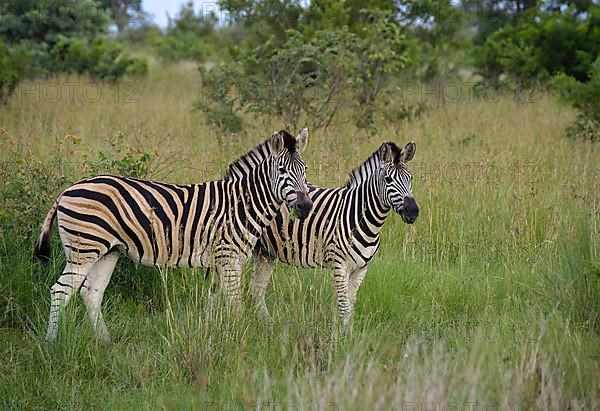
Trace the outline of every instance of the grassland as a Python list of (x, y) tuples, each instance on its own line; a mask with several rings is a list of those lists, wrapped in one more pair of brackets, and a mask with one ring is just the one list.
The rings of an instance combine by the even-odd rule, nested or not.
[[(597, 145), (564, 139), (564, 129), (574, 118), (574, 113), (548, 95), (522, 105), (506, 94), (495, 102), (479, 98), (433, 107), (416, 120), (381, 123), (377, 134), (362, 133), (343, 121), (311, 135), (305, 156), (310, 181), (326, 186), (341, 185), (350, 171), (386, 140), (417, 142), (413, 187), (422, 214), (413, 226), (404, 225), (398, 216), (390, 216), (384, 228), (382, 246), (360, 290), (353, 330), (347, 339), (338, 335), (331, 274), (325, 270), (303, 270), (277, 265), (267, 296), (275, 324), (270, 328), (258, 321), (249, 297), (243, 317), (230, 316), (214, 298), (209, 304), (209, 282), (200, 270), (153, 270), (121, 261), (106, 294), (104, 313), (114, 344), (105, 348), (95, 339), (79, 298), (67, 310), (57, 345), (49, 348), (43, 341), (49, 306), (49, 289), (65, 262), (56, 246), (54, 262), (42, 267), (31, 257), (34, 232), (22, 234), (18, 219), (0, 229), (0, 409), (203, 409), (336, 410), (354, 409), (459, 410), (600, 409), (600, 196), (600, 150)], [(0, 186), (4, 191), (33, 164), (47, 165), (61, 158), (59, 170), (69, 181), (79, 178), (100, 151), (111, 154), (110, 137), (122, 132), (127, 143), (144, 151), (158, 150), (158, 163), (171, 165), (157, 174), (174, 182), (197, 182), (221, 176), (227, 163), (280, 127), (279, 123), (252, 121), (248, 136), (230, 137), (209, 130), (191, 107), (200, 92), (199, 76), (192, 67), (153, 68), (148, 78), (118, 86), (102, 85), (99, 101), (85, 78), (75, 76), (24, 84), (0, 111), (2, 176)], [(13, 204), (3, 212), (18, 215), (40, 199), (34, 196), (20, 208)]]

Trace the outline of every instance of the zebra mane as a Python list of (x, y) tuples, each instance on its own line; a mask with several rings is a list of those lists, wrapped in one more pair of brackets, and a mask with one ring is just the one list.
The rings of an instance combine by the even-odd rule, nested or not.
[[(271, 138), (269, 138), (254, 148), (243, 155), (229, 165), (224, 178), (236, 180), (248, 174), (248, 171), (257, 167), (261, 162), (270, 157), (273, 151)], [(297, 143), (295, 138), (286, 130), (280, 130), (278, 133), (283, 136), (284, 146), (291, 154), (297, 151)]]
[[(360, 165), (351, 171), (348, 179), (345, 185), (346, 188), (351, 188), (359, 186), (379, 168), (381, 162), (380, 153), (380, 149), (378, 149)], [(386, 142), (382, 144), (388, 144), (394, 154), (394, 162), (396, 165), (400, 164), (400, 156), (401, 150), (394, 142)]]

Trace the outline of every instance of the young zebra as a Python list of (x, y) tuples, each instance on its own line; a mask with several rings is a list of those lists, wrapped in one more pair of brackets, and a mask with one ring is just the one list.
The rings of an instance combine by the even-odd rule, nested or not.
[(412, 224), (417, 218), (419, 210), (411, 191), (411, 172), (405, 168), (405, 164), (413, 159), (416, 149), (414, 141), (409, 143), (401, 150), (395, 143), (386, 142), (361, 165), (352, 171), (346, 185), (341, 188), (324, 188), (309, 186), (309, 195), (313, 202), (312, 210), (304, 220), (290, 220), (288, 211), (283, 207), (273, 221), (265, 230), (254, 251), (254, 269), (251, 292), (258, 301), (260, 314), (269, 322), (270, 318), (265, 301), (265, 291), (268, 285), (276, 258), (295, 267), (328, 267), (333, 269), (334, 281), (337, 293), (337, 304), (343, 327), (347, 331), (359, 287), (365, 276), (368, 264), (378, 250), (380, 243), (380, 231), (391, 208), (400, 215), (405, 223)]
[(53, 218), (57, 216), (59, 233), (67, 261), (64, 271), (51, 289), (51, 303), (49, 323), (46, 340), (55, 342), (60, 310), (67, 305), (72, 295), (79, 290), (96, 331), (105, 342), (111, 341), (101, 313), (101, 301), (120, 253), (144, 265), (180, 267), (216, 267), (224, 290), (236, 309), (241, 307), (240, 286), (242, 268), (266, 225), (271, 221), (284, 202), (302, 218), (306, 217), (313, 203), (307, 195), (306, 166), (300, 155), (307, 143), (308, 132), (305, 128), (296, 138), (282, 130), (231, 164), (224, 179), (200, 184), (177, 185), (109, 175), (93, 177), (75, 184), (67, 189), (60, 195), (46, 217), (35, 250), (37, 257), (48, 259), (50, 254), (50, 234)]

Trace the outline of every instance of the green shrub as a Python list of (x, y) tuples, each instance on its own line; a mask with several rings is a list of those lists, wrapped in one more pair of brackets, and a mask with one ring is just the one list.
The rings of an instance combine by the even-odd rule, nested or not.
[(201, 96), (195, 104), (195, 108), (205, 113), (206, 120), (209, 125), (217, 129), (230, 133), (236, 133), (242, 131), (243, 125), (240, 115), (242, 109), (239, 105), (240, 101), (236, 92), (240, 88), (233, 83), (236, 79), (241, 79), (242, 74), (239, 65), (231, 64), (227, 66), (219, 65), (209, 70), (200, 68), (200, 72), (202, 77), (202, 87)]
[(513, 79), (521, 83), (543, 80), (547, 80), (556, 73), (562, 72), (582, 82), (588, 81), (591, 65), (600, 52), (600, 31), (596, 28), (600, 26), (600, 7), (592, 4), (585, 14), (581, 14), (572, 6), (562, 11), (548, 11), (532, 9), (525, 17), (505, 26), (488, 37), (483, 45), (475, 50), (475, 63), (481, 75), (492, 83), (498, 83), (501, 74), (506, 74)]
[(107, 173), (137, 178), (147, 178), (151, 177), (160, 165), (157, 160), (159, 156), (157, 149), (144, 150), (125, 144), (125, 135), (121, 132), (119, 132), (109, 139), (110, 147), (108, 151), (99, 151), (94, 159), (86, 158), (83, 164), (83, 171), (85, 176), (92, 176), (100, 174)]
[(37, 2), (9, 0), (2, 5), (2, 23), (0, 27), (0, 99), (4, 100), (22, 79), (61, 72), (80, 73), (87, 72), (94, 78), (114, 80), (127, 73), (139, 75), (147, 72), (145, 60), (128, 57), (120, 44), (105, 38), (110, 21), (107, 14), (92, 0), (62, 2), (49, 0), (42, 0)]
[(55, 141), (52, 150), (52, 155), (49, 160), (43, 160), (32, 151), (31, 147), (22, 144), (15, 137), (9, 137), (5, 135), (3, 149), (10, 153), (11, 162), (4, 164), (0, 170), (0, 217), (1, 233), (3, 238), (10, 238), (10, 244), (17, 247), (27, 244), (37, 235), (37, 231), (50, 206), (57, 196), (72, 180), (68, 177), (71, 157), (68, 152), (72, 150), (73, 146), (79, 144), (79, 139), (69, 136)]
[(190, 32), (186, 32), (168, 35), (160, 34), (152, 35), (151, 46), (161, 60), (174, 62), (184, 60), (188, 60), (200, 62), (205, 60), (208, 53), (208, 48), (205, 42), (205, 39), (201, 38)]
[(19, 82), (25, 77), (26, 73), (25, 68), (29, 65), (30, 54), (22, 47), (18, 47), (14, 48), (10, 47), (0, 39), (0, 103), (5, 103), (8, 96), (12, 93)]
[(370, 22), (360, 35), (352, 33), (345, 27), (332, 31), (317, 31), (308, 40), (301, 31), (291, 30), (286, 33), (287, 40), (277, 47), (279, 39), (273, 37), (256, 48), (240, 48), (234, 61), (205, 70), (201, 70), (203, 82), (201, 98), (195, 106), (206, 113), (207, 122), (211, 125), (229, 132), (239, 130), (242, 125), (240, 118), (241, 112), (248, 112), (267, 118), (275, 118), (288, 128), (296, 129), (299, 123), (308, 123), (312, 130), (329, 126), (342, 107), (352, 108), (354, 122), (360, 127), (372, 127), (377, 103), (381, 93), (387, 86), (387, 79), (399, 71), (408, 62), (406, 40), (391, 15), (375, 11), (363, 11)]
[(117, 43), (109, 41), (102, 37), (97, 37), (91, 41), (84, 38), (68, 37), (60, 36), (59, 40), (50, 52), (52, 65), (50, 72), (67, 72), (82, 73), (87, 72), (94, 78), (115, 80), (126, 73), (141, 74), (147, 73), (147, 64), (145, 60), (129, 57), (123, 54), (122, 46)]
[(339, 32), (323, 32), (310, 41), (305, 41), (299, 31), (289, 32), (288, 41), (281, 47), (274, 49), (269, 41), (258, 48), (243, 51), (235, 61), (226, 65), (220, 65), (202, 73), (203, 77), (202, 96), (195, 106), (206, 113), (208, 123), (228, 131), (241, 126), (237, 119), (242, 111), (249, 112), (268, 118), (276, 118), (288, 128), (296, 129), (298, 122), (311, 118), (313, 130), (328, 125), (342, 103), (341, 92), (348, 78), (349, 46), (350, 35), (347, 31)]
[(593, 141), (600, 141), (600, 57), (598, 57), (594, 63), (589, 73), (589, 81), (585, 82), (581, 82), (572, 77), (562, 72), (553, 78), (553, 86), (559, 93), (564, 100), (573, 105), (579, 112), (577, 120), (567, 130), (567, 137), (579, 137)]
[(0, 27), (0, 36), (10, 43), (17, 43), (24, 40), (32, 40), (50, 50), (58, 40), (59, 36), (92, 38), (107, 32), (110, 21), (108, 14), (100, 7), (95, 0), (61, 1), (51, 0), (4, 0), (2, 4), (2, 23)]
[(406, 38), (392, 15), (382, 11), (374, 10), (361, 10), (367, 21), (359, 34), (360, 40), (355, 42), (355, 52), (357, 64), (353, 69), (351, 81), (356, 95), (358, 112), (356, 116), (357, 125), (362, 128), (368, 128), (373, 126), (376, 100), (386, 85), (386, 77), (399, 72), (408, 63)]
[(171, 61), (190, 60), (198, 62), (204, 61), (210, 52), (210, 47), (207, 38), (213, 33), (216, 22), (216, 18), (213, 14), (205, 15), (194, 13), (193, 2), (187, 2), (181, 6), (180, 11), (174, 19), (169, 19), (166, 35), (159, 32), (153, 34), (150, 43), (153, 49), (162, 60), (167, 61)]

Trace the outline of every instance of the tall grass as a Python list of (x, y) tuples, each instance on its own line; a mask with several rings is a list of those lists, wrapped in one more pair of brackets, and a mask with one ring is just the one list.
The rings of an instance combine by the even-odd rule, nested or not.
[[(362, 133), (343, 121), (312, 135), (305, 155), (310, 181), (327, 186), (342, 185), (349, 171), (374, 151), (383, 140), (417, 141), (413, 187), (422, 214), (413, 226), (404, 225), (398, 216), (390, 216), (383, 231), (382, 246), (360, 290), (352, 333), (347, 339), (339, 334), (331, 274), (326, 270), (303, 270), (277, 265), (266, 299), (275, 321), (271, 328), (259, 321), (249, 295), (243, 316), (229, 314), (201, 270), (154, 270), (121, 261), (106, 294), (104, 313), (114, 344), (104, 348), (94, 336), (79, 298), (67, 309), (56, 347), (48, 347), (43, 341), (49, 306), (49, 288), (65, 262), (57, 247), (52, 264), (41, 266), (31, 258), (31, 240), (16, 244), (11, 240), (18, 227), (2, 226), (0, 265), (0, 407), (8, 409), (74, 408), (137, 409), (349, 409), (464, 410), (596, 409), (600, 407), (599, 265), (600, 153), (596, 145), (563, 139), (563, 131), (575, 115), (548, 95), (532, 104), (518, 104), (507, 96), (494, 103), (483, 100), (442, 105), (409, 122), (381, 124), (377, 134)], [(231, 137), (209, 131), (191, 107), (200, 92), (199, 75), (189, 67), (153, 68), (148, 79), (131, 83), (136, 95), (127, 100), (102, 85), (103, 96), (94, 103), (80, 95), (88, 80), (78, 76), (25, 84), (1, 111), (3, 188), (17, 165), (10, 153), (17, 148), (43, 163), (52, 158), (56, 142), (71, 134), (82, 141), (66, 151), (60, 171), (73, 181), (85, 173), (81, 165), (109, 147), (110, 137), (122, 132), (133, 146), (146, 150), (157, 149), (160, 158), (174, 158), (178, 161), (160, 176), (175, 182), (197, 182), (221, 176), (226, 164), (281, 126), (254, 122), (248, 135)], [(41, 93), (53, 81), (63, 88), (62, 98), (51, 101)], [(67, 98), (67, 82), (74, 82), (74, 102)]]

